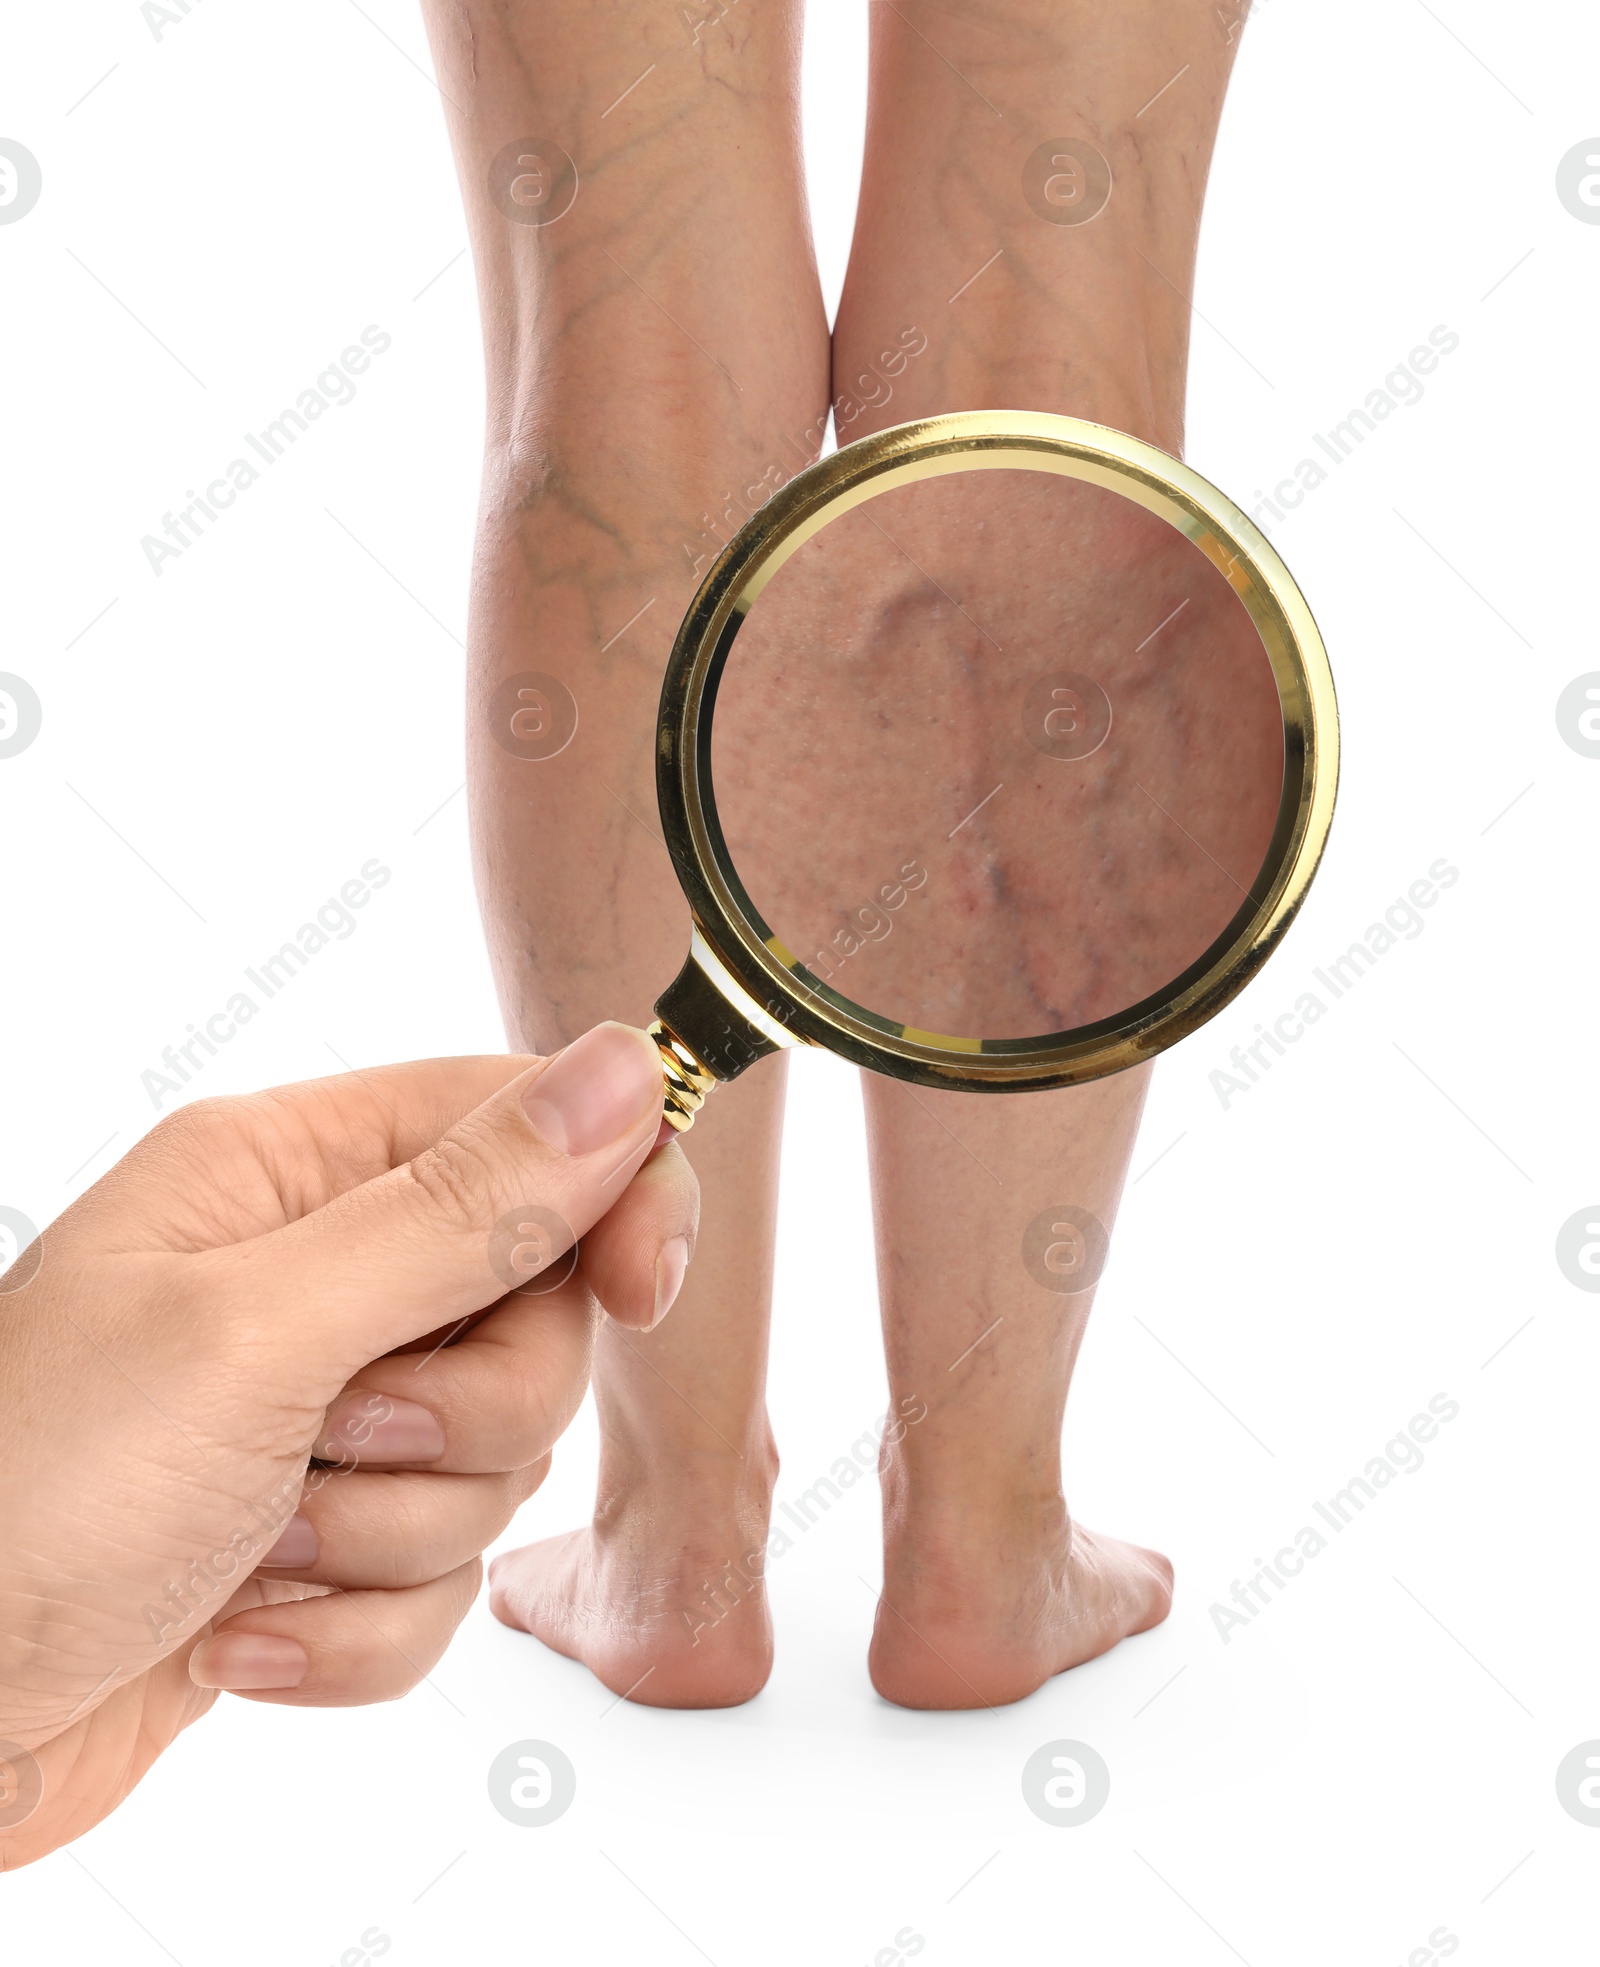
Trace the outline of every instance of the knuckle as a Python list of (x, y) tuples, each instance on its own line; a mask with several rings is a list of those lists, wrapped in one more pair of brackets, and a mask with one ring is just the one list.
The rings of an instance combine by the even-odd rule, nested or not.
[(448, 1136), (408, 1163), (408, 1178), (419, 1188), (431, 1206), (449, 1221), (469, 1230), (483, 1227), (490, 1210), (485, 1166), (480, 1152), (458, 1138)]
[(210, 1145), (217, 1135), (237, 1124), (242, 1103), (237, 1097), (219, 1095), (194, 1100), (162, 1116), (147, 1137), (152, 1148), (174, 1155), (183, 1155)]
[(437, 1568), (432, 1561), (439, 1531), (421, 1495), (408, 1495), (391, 1503), (393, 1515), (368, 1551), (372, 1561), (372, 1583), (377, 1589), (400, 1590), (427, 1583)]
[(481, 1555), (475, 1555), (449, 1576), (454, 1589), (454, 1607), (446, 1640), (475, 1603), (483, 1583), (484, 1567)]
[(510, 1398), (506, 1418), (506, 1436), (510, 1456), (518, 1467), (533, 1462), (547, 1450), (556, 1425), (556, 1417), (544, 1375), (524, 1361), (512, 1376), (508, 1388)]
[(536, 1460), (511, 1472), (507, 1477), (507, 1517), (528, 1500), (542, 1487), (551, 1469), (554, 1455), (547, 1451)]
[(557, 1345), (548, 1350), (517, 1356), (508, 1380), (507, 1435), (515, 1455), (514, 1466), (525, 1466), (548, 1456), (556, 1440), (570, 1422), (584, 1396), (588, 1381), (587, 1361), (569, 1355), (564, 1345)]
[(426, 1676), (424, 1669), (402, 1658), (388, 1644), (379, 1651), (374, 1651), (362, 1668), (359, 1686), (351, 1695), (350, 1704), (379, 1704), (402, 1699), (416, 1688)]

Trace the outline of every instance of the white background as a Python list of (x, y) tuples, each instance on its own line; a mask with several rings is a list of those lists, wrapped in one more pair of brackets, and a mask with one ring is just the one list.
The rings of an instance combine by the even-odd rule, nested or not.
[[(1595, 1199), (1594, 824), (1600, 768), (1561, 742), (1555, 699), (1597, 656), (1593, 575), (1597, 227), (1568, 216), (1553, 189), (1557, 160), (1599, 126), (1600, 31), (1577, 7), (1507, 10), (1483, 0), (1267, 0), (1245, 37), (1212, 179), (1196, 298), (1190, 460), (1249, 506), (1439, 323), (1461, 346), (1274, 535), (1319, 613), (1341, 692), (1347, 762), (1330, 854), (1298, 926), (1253, 988), (1161, 1065), (1068, 1421), (1069, 1500), (1086, 1521), (1172, 1552), (1180, 1583), (1171, 1621), (1001, 1713), (917, 1715), (878, 1702), (863, 1668), (879, 1557), (872, 1485), (857, 1487), (772, 1570), (779, 1661), (767, 1692), (738, 1711), (689, 1715), (614, 1704), (588, 1674), (474, 1610), (428, 1686), (391, 1708), (307, 1714), (223, 1699), (105, 1827), (5, 1885), (4, 1953), (24, 1962), (331, 1963), (376, 1926), (393, 1961), (866, 1962), (910, 1925), (927, 1961), (1402, 1963), (1442, 1925), (1470, 1963), (1591, 1958), (1596, 1831), (1559, 1808), (1556, 1763), (1599, 1731), (1593, 1524), (1598, 1302), (1557, 1269), (1557, 1229)], [(472, 898), (461, 784), (462, 641), (481, 414), (481, 364), (462, 217), (423, 34), (410, 0), (276, 7), (207, 0), (156, 42), (131, 0), (15, 10), (0, 37), (0, 130), (41, 159), (43, 200), (0, 238), (5, 293), (4, 666), (28, 677), (45, 704), (40, 740), (0, 768), (6, 944), (0, 1200), (45, 1224), (156, 1119), (139, 1076), (374, 855), (393, 881), (194, 1084), (207, 1093), (503, 1043)], [(836, 1063), (817, 1056), (793, 1072), (772, 1376), (784, 1498), (809, 1485), (883, 1409), (861, 1136)], [(371, 322), (394, 337), (359, 387), (159, 580), (138, 545)], [(838, 294), (859, 158), (865, 28), (859, 0), (813, 0), (807, 136), (824, 281)], [(1261, 1084), (1223, 1110), (1208, 1076), (1442, 855), (1461, 879)], [(1223, 1643), (1208, 1611), (1438, 1393), (1460, 1416), (1269, 1608)], [(1109, 1806), (1084, 1828), (1047, 1827), (1024, 1808), (1018, 1774), (1037, 1746), (1065, 1736), (1095, 1745), (1113, 1771)], [(551, 1828), (513, 1828), (487, 1802), (490, 1758), (525, 1736), (558, 1742), (578, 1767), (578, 1802)], [(508, 1542), (584, 1520), (595, 1458), (587, 1409)]]

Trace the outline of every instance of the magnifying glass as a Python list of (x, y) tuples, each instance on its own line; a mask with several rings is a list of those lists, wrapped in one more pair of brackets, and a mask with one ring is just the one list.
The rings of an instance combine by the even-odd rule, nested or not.
[(1306, 602), (1270, 542), (1219, 490), (1165, 452), (1111, 428), (1047, 414), (989, 411), (936, 417), (877, 432), (810, 466), (763, 504), (722, 551), (683, 619), (665, 674), (657, 728), (657, 793), (664, 836), (694, 920), (689, 959), (655, 1005), (669, 1125), (685, 1131), (711, 1087), (780, 1048), (809, 1044), (917, 1086), (995, 1093), (1076, 1085), (1149, 1059), (1220, 1012), (1265, 962), (1302, 903), (1326, 841), (1337, 785), (1338, 716), (1327, 656)]

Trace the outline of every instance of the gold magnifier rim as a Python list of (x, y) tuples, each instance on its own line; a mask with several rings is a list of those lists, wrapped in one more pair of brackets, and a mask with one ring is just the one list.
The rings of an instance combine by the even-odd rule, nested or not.
[[(1279, 942), (1303, 901), (1325, 846), (1336, 796), (1339, 742), (1337, 703), (1325, 646), (1304, 596), (1275, 549), (1244, 512), (1198, 473), (1153, 445), (1110, 427), (1036, 411), (980, 411), (942, 415), (887, 428), (838, 450), (799, 473), (748, 520), (710, 568), (678, 631), (662, 686), (656, 759), (658, 801), (665, 839), (696, 924), (697, 953), (734, 1009), (761, 1026), (828, 1049), (870, 1069), (922, 1085), (1000, 1091), (1076, 1084), (1141, 1063), (1208, 1021), (1241, 991)], [(929, 1033), (881, 1019), (831, 990), (772, 934), (749, 901), (722, 840), (711, 773), (710, 732), (717, 684), (741, 624), (765, 585), (799, 547), (842, 513), (900, 485), (984, 467), (1041, 470), (1095, 484), (1132, 499), (1186, 535), (1229, 581), (1260, 632), (1277, 684), (1284, 727), (1284, 789), (1272, 841), (1245, 903), (1207, 951), (1160, 992), (1097, 1024), (1023, 1039), (983, 1040)]]

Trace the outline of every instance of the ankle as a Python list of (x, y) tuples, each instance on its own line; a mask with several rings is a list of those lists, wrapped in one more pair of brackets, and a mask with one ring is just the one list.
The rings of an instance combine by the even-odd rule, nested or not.
[(936, 1547), (997, 1561), (1003, 1547), (1019, 1546), (1030, 1551), (1059, 1543), (1070, 1531), (1070, 1519), (1059, 1481), (1042, 1480), (1031, 1468), (967, 1473), (957, 1482), (946, 1469), (923, 1470), (892, 1465), (883, 1478), (885, 1534), (891, 1542), (900, 1537), (912, 1539), (919, 1547)]
[(684, 1444), (648, 1450), (636, 1438), (603, 1445), (598, 1482), (595, 1520), (597, 1531), (643, 1507), (658, 1517), (664, 1510), (693, 1521), (726, 1526), (751, 1522), (766, 1526), (780, 1464), (770, 1429), (763, 1424), (748, 1440), (742, 1453), (730, 1446), (690, 1447)]

